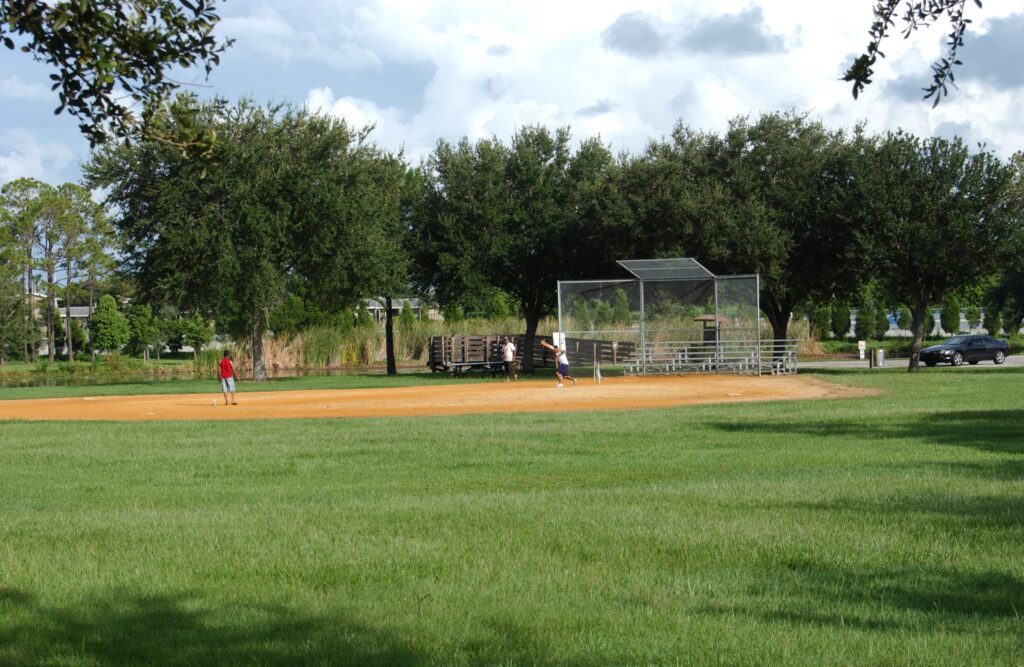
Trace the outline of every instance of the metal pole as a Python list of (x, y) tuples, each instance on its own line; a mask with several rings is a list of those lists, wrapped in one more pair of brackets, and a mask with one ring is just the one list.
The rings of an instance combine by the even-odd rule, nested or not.
[(644, 282), (641, 278), (639, 282), (640, 288), (640, 325), (641, 347), (641, 374), (646, 376), (646, 342), (645, 319), (644, 292)]
[(561, 292), (561, 281), (557, 281), (557, 297), (558, 319), (558, 328), (559, 332), (563, 332), (562, 325), (562, 315)]
[(718, 278), (714, 277), (714, 309), (715, 355), (715, 370), (716, 374), (720, 374), (721, 360), (720, 331), (719, 316), (718, 289)]
[(757, 372), (758, 376), (761, 376), (762, 368), (761, 350), (762, 346), (761, 342), (760, 321), (760, 317), (761, 313), (760, 304), (759, 274), (755, 274), (755, 287), (757, 308), (755, 315), (755, 325), (757, 337), (757, 349), (756, 353), (757, 365)]

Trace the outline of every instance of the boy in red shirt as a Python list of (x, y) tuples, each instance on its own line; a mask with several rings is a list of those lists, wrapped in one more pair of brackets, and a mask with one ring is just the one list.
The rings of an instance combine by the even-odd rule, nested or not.
[(229, 350), (225, 349), (223, 353), (223, 357), (219, 363), (219, 374), (225, 405), (228, 405), (228, 395), (230, 392), (232, 405), (237, 405), (235, 383), (237, 376), (231, 359)]

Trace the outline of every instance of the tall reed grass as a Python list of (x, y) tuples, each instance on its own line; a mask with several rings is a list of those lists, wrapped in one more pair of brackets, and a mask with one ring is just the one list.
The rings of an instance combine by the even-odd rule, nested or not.
[[(267, 335), (263, 341), (264, 361), (270, 370), (302, 368), (315, 369), (372, 365), (383, 364), (386, 359), (385, 335), (383, 323), (360, 326), (315, 326), (289, 337)], [(525, 321), (520, 318), (509, 317), (500, 319), (471, 318), (456, 322), (418, 320), (404, 327), (396, 321), (394, 327), (396, 359), (403, 364), (426, 363), (430, 337), (448, 335), (475, 335), (520, 334), (525, 333)], [(247, 342), (240, 342), (232, 346), (236, 368), (244, 375), (252, 372), (252, 358), (251, 345)], [(196, 370), (201, 373), (214, 372), (215, 362), (204, 351), (196, 361)], [(548, 318), (539, 323), (538, 334), (549, 335), (556, 327), (556, 319)]]

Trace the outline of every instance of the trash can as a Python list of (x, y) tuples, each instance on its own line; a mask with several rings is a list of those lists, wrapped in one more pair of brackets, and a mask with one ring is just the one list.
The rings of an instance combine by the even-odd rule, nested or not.
[(870, 356), (870, 367), (875, 368), (879, 368), (884, 367), (884, 361), (885, 353), (884, 349), (872, 349)]

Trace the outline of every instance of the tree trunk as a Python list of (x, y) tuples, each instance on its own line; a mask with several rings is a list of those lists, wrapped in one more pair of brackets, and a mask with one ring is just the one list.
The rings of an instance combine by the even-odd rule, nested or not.
[(784, 342), (788, 335), (788, 328), (792, 310), (792, 303), (777, 303), (774, 298), (765, 294), (761, 300), (762, 307), (772, 328), (773, 336), (773, 358), (780, 358), (784, 353)]
[(54, 319), (56, 315), (56, 299), (54, 294), (55, 278), (53, 271), (47, 271), (47, 292), (48, 290), (47, 300), (48, 305), (47, 314), (48, 357), (51, 364), (55, 362), (55, 326)]
[(534, 312), (526, 312), (526, 328), (523, 347), (524, 347), (522, 358), (523, 359), (522, 368), (522, 373), (532, 374), (534, 370), (534, 344), (540, 317), (538, 313)]
[(37, 334), (36, 327), (34, 292), (33, 256), (34, 240), (34, 236), (29, 237), (26, 250), (26, 280), (28, 291), (28, 326), (26, 342), (27, 355), (26, 359), (34, 363), (36, 359), (36, 350), (34, 342)]
[(386, 312), (385, 317), (386, 356), (387, 376), (397, 375), (397, 369), (394, 346), (394, 333), (392, 307), (392, 302), (391, 297), (385, 297), (384, 302)]
[(73, 362), (73, 357), (74, 353), (73, 346), (73, 339), (71, 327), (71, 306), (70, 291), (73, 267), (72, 259), (68, 259), (67, 264), (66, 289), (65, 292), (65, 334), (67, 349), (67, 358), (69, 363)]
[[(89, 293), (88, 313), (86, 321), (86, 330), (87, 332), (91, 331), (91, 322), (94, 306), (94, 278), (90, 270), (89, 279), (89, 283), (88, 287)], [(95, 349), (91, 349), (91, 354), (93, 362), (95, 363), (96, 357)]]
[(929, 315), (927, 305), (927, 299), (923, 298), (919, 298), (912, 308), (913, 326), (913, 340), (911, 348), (910, 359), (908, 367), (908, 372), (918, 372), (920, 364), (920, 354), (923, 338), (925, 334), (925, 320)]
[(33, 302), (31, 268), (31, 245), (29, 251), (29, 262), (26, 266), (23, 286), (26, 290), (26, 301), (27, 309), (25, 314), (24, 331), (25, 336), (24, 345), (24, 358), (26, 362), (31, 362), (32, 358), (31, 351), (33, 335), (32, 328), (34, 323), (33, 308)]
[(268, 378), (263, 355), (262, 336), (262, 325), (258, 309), (253, 319), (252, 333), (253, 380), (257, 381), (266, 381)]

